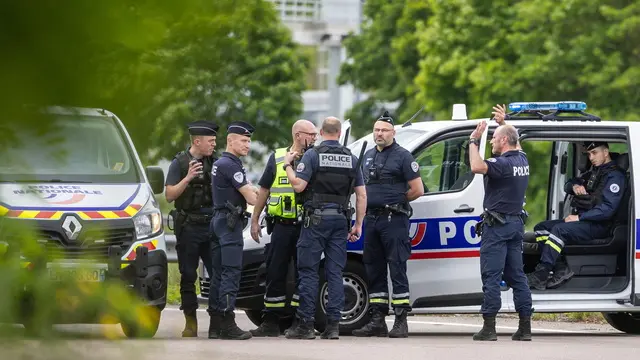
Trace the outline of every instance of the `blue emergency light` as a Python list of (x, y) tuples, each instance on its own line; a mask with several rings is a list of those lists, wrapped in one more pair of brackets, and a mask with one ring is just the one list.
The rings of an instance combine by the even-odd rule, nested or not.
[(569, 101), (565, 101), (561, 102), (522, 102), (510, 103), (508, 107), (510, 111), (517, 112), (546, 111), (578, 112), (586, 110), (587, 106), (585, 102)]

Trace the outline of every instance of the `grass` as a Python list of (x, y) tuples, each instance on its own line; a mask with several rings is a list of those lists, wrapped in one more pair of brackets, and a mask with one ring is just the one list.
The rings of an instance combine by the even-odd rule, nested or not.
[[(177, 263), (170, 263), (168, 266), (168, 275), (167, 298), (167, 303), (173, 305), (180, 305), (180, 293), (179, 288), (180, 278), (180, 274)], [(199, 284), (199, 280), (196, 280), (196, 294), (200, 294)]]
[(586, 323), (605, 324), (607, 323), (601, 313), (597, 312), (576, 312), (572, 313), (560, 313), (556, 314), (552, 313), (538, 313), (533, 315), (533, 321), (546, 321), (569, 322), (579, 322)]

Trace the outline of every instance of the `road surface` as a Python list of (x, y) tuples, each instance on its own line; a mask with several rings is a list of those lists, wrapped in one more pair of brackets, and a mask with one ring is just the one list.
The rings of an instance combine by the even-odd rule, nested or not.
[[(324, 360), (347, 359), (352, 360), (397, 359), (401, 356), (407, 359), (498, 359), (533, 360), (633, 358), (640, 353), (640, 339), (619, 332), (607, 325), (577, 323), (533, 322), (533, 342), (513, 342), (510, 337), (517, 327), (517, 318), (502, 318), (498, 320), (499, 338), (497, 342), (473, 342), (470, 337), (481, 327), (482, 319), (478, 316), (414, 316), (409, 319), (410, 338), (404, 339), (343, 337), (339, 340), (290, 340), (283, 338), (255, 338), (245, 341), (210, 340), (206, 338), (208, 315), (202, 308), (199, 312), (200, 338), (183, 339), (179, 337), (184, 324), (182, 314), (176, 307), (169, 307), (163, 312), (161, 326), (153, 340), (130, 340), (125, 338), (118, 326), (76, 325), (57, 326), (56, 330), (62, 334), (64, 340), (55, 346), (36, 340), (24, 340), (11, 346), (0, 345), (4, 348), (2, 359), (97, 359), (140, 360), (245, 359), (274, 360), (313, 359)], [(243, 313), (237, 313), (237, 322), (242, 329), (250, 329), (254, 327)], [(389, 327), (393, 322), (393, 317), (388, 317)]]

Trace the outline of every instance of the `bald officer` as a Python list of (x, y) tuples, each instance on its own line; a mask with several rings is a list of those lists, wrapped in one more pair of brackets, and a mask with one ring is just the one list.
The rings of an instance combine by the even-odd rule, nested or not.
[(213, 265), (210, 292), (209, 296), (218, 297), (217, 308), (210, 311), (211, 321), (209, 331), (209, 338), (244, 340), (252, 337), (251, 332), (241, 330), (236, 324), (234, 315), (235, 305), (242, 269), (243, 242), (242, 230), (248, 222), (250, 214), (246, 210), (248, 205), (255, 205), (257, 197), (257, 190), (248, 182), (245, 169), (240, 158), (248, 155), (251, 139), (254, 129), (251, 125), (245, 122), (240, 121), (231, 123), (228, 127), (227, 146), (220, 159), (213, 164), (212, 175), (212, 181), (214, 217), (212, 223), (213, 229), (219, 241), (213, 241)]

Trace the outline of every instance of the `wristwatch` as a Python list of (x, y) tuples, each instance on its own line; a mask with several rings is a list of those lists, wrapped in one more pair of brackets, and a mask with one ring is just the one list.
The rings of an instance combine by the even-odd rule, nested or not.
[(285, 170), (286, 172), (287, 167), (292, 166), (291, 164), (287, 163), (286, 162), (283, 166), (283, 170)]
[(478, 146), (480, 145), (480, 139), (474, 138), (470, 138), (469, 143), (470, 144), (474, 144)]

